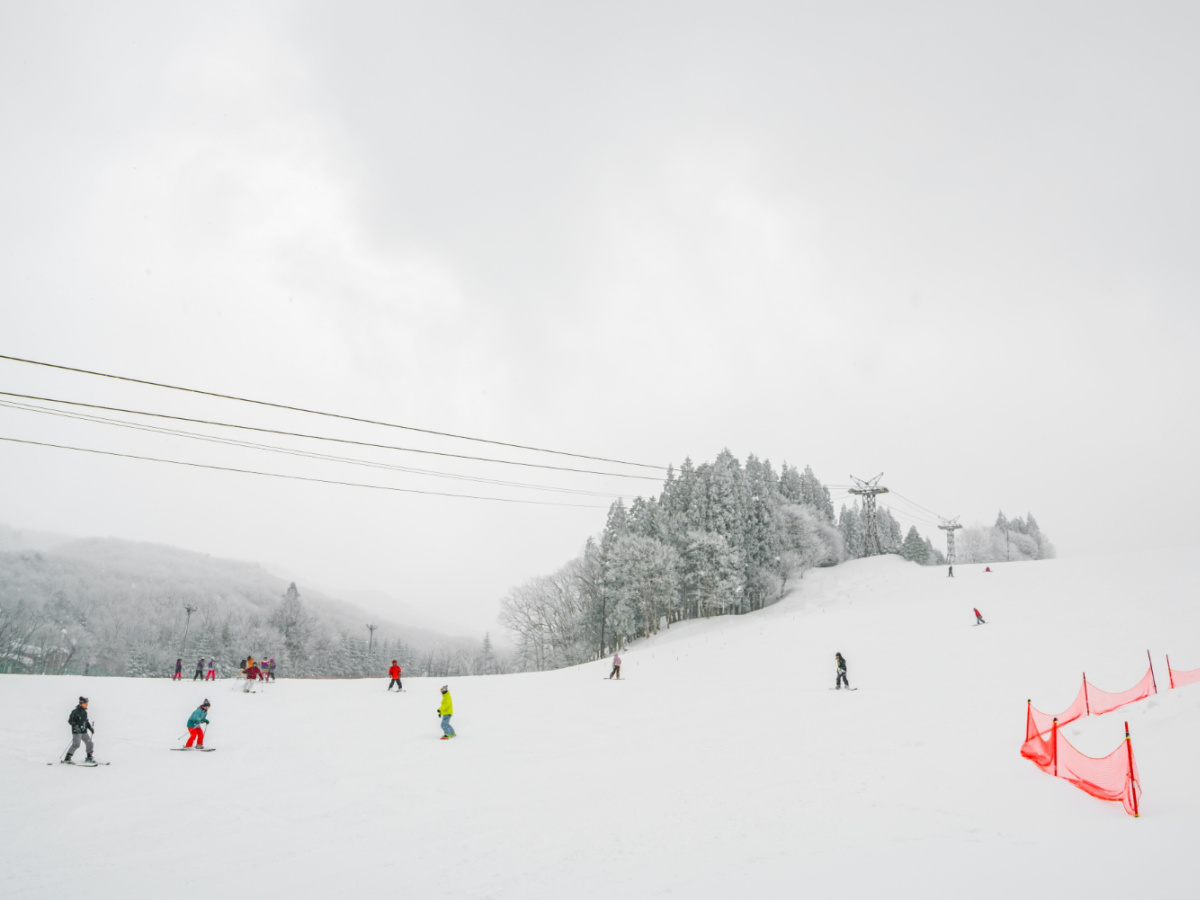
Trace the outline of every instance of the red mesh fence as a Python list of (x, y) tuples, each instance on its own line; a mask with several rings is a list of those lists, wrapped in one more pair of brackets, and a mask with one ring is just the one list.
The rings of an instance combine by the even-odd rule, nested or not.
[(1141, 792), (1140, 783), (1126, 724), (1126, 739), (1121, 746), (1103, 758), (1092, 758), (1080, 752), (1063, 737), (1053, 723), (1048, 736), (1040, 733), (1031, 705), (1027, 705), (1026, 739), (1021, 749), (1021, 754), (1049, 774), (1069, 781), (1087, 793), (1100, 799), (1121, 802), (1130, 815), (1139, 816), (1138, 805)]
[[(1035, 710), (1027, 703), (1027, 716), (1026, 739), (1021, 749), (1021, 755), (1033, 761), (1043, 770), (1053, 774), (1054, 753), (1051, 739), (1042, 736), (1035, 718)], [(1047, 730), (1053, 733), (1052, 728)]]
[(1079, 692), (1070, 707), (1066, 710), (1056, 715), (1044, 713), (1030, 706), (1029, 714), (1039, 734), (1044, 735), (1048, 734), (1055, 719), (1063, 726), (1085, 715), (1100, 715), (1149, 696), (1154, 690), (1154, 681), (1152, 668), (1148, 668), (1147, 672), (1135, 686), (1121, 693), (1112, 693), (1101, 690), (1088, 682), (1085, 675)]
[(1200, 669), (1179, 671), (1171, 668), (1169, 657), (1167, 657), (1168, 670), (1170, 679), (1170, 684), (1172, 689), (1186, 685), (1200, 683)]
[(1060, 734), (1056, 735), (1056, 762), (1057, 776), (1068, 780), (1087, 793), (1102, 800), (1121, 801), (1129, 815), (1138, 816), (1138, 801), (1141, 791), (1137, 771), (1127, 734), (1126, 740), (1113, 752), (1099, 759), (1086, 756), (1076, 749)]
[[(1085, 676), (1084, 687), (1086, 691), (1087, 704), (1091, 715), (1100, 715), (1114, 710), (1129, 703), (1148, 697), (1154, 689), (1153, 671), (1149, 669), (1143, 677), (1135, 686), (1121, 693), (1111, 693), (1103, 691), (1088, 683)], [(1065, 723), (1060, 719), (1060, 725)]]
[(1054, 720), (1057, 719), (1060, 726), (1066, 724), (1086, 715), (1087, 710), (1085, 689), (1082, 685), (1076, 698), (1068, 709), (1056, 715), (1043, 713), (1029, 705), (1029, 717), (1036, 728), (1037, 733), (1044, 735), (1049, 734)]

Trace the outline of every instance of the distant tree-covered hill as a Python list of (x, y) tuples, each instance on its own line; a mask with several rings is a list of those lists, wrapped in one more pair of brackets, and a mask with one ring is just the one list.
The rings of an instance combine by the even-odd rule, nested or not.
[[(165, 546), (108, 539), (74, 539), (24, 532), (0, 525), (0, 672), (65, 672), (103, 675), (168, 676), (177, 658), (182, 658), (189, 678), (198, 658), (215, 659), (222, 674), (236, 673), (241, 658), (275, 658), (280, 676), (379, 676), (396, 657), (409, 675), (447, 675), (502, 671), (505, 666), (486, 637), (482, 643), (384, 621), (348, 603), (300, 589), (255, 564), (222, 559)], [(379, 624), (372, 636), (363, 625), (369, 621)]]

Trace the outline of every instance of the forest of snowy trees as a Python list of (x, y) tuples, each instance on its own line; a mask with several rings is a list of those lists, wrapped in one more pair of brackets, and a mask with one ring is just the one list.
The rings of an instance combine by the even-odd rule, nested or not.
[[(658, 498), (637, 498), (628, 509), (620, 500), (611, 507), (603, 534), (587, 541), (582, 553), (551, 574), (535, 577), (510, 590), (502, 601), (500, 620), (517, 638), (516, 666), (532, 670), (555, 668), (596, 659), (682, 619), (749, 612), (775, 602), (811, 568), (869, 555), (865, 518), (859, 504), (843, 505), (835, 516), (830, 494), (807, 466), (802, 472), (785, 464), (777, 474), (770, 463), (749, 455), (744, 466), (726, 449), (711, 463), (695, 466), (687, 459), (677, 473), (672, 468)], [(958, 536), (958, 559), (966, 563), (1053, 557), (1053, 547), (1042, 537), (1032, 516), (1009, 521), (1001, 515), (994, 528), (963, 529)], [(923, 565), (943, 565), (946, 556), (912, 526), (903, 538), (899, 522), (887, 508), (879, 508), (875, 517), (881, 550)]]
[(686, 460), (677, 473), (672, 468), (658, 498), (637, 498), (628, 509), (619, 501), (611, 507), (603, 534), (588, 541), (581, 555), (551, 574), (534, 578), (511, 590), (502, 602), (501, 621), (517, 635), (519, 665), (532, 669), (554, 668), (596, 658), (682, 619), (751, 611), (775, 602), (808, 568), (835, 564), (845, 558), (845, 541), (836, 524), (830, 494), (807, 467), (803, 472), (785, 464), (780, 471), (751, 455), (744, 466), (726, 450), (712, 462), (696, 466)]
[(406, 674), (436, 676), (501, 672), (509, 664), (495, 653), (487, 636), (482, 643), (384, 624), (371, 635), (363, 625), (366, 615), (316, 595), (306, 600), (294, 583), (289, 585), (257, 566), (164, 547), (108, 540), (81, 540), (44, 550), (0, 551), (0, 672), (57, 673), (167, 677), (181, 656), (189, 678), (198, 658), (216, 659), (221, 675), (237, 674), (239, 661), (248, 655), (276, 660), (279, 676), (345, 677), (382, 676), (393, 658), (400, 660)]

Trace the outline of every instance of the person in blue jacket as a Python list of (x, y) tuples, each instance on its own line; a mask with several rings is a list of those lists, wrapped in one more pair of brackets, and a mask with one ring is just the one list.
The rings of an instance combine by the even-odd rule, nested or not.
[(204, 732), (201, 726), (209, 723), (207, 712), (211, 705), (209, 700), (205, 699), (201, 705), (192, 713), (187, 722), (189, 737), (184, 749), (191, 748), (195, 742), (197, 749), (203, 749)]

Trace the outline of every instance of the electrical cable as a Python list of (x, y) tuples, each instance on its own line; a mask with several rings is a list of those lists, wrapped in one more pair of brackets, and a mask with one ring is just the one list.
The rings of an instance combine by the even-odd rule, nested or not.
[(40, 396), (0, 391), (0, 396), (54, 403), (132, 415), (137, 415), (176, 421), (299, 438), (443, 457), (557, 471), (660, 482), (662, 478), (655, 476), (605, 472), (552, 465), (482, 457), (359, 441), (349, 439), (272, 429), (137, 410), (127, 409)]
[(665, 471), (667, 467), (663, 466), (582, 454), (450, 433), (428, 429), (316, 410), (157, 382), (142, 379), (0, 354), (0, 359), (21, 363), (150, 386), (278, 409), (398, 429), (449, 438), (575, 458)]
[(0, 407), (8, 408), (82, 421), (110, 425), (134, 430), (232, 446), (278, 453), (306, 458), (350, 464), (434, 477), (440, 477), (477, 483), (597, 497), (622, 497), (619, 493), (586, 490), (556, 486), (540, 485), (401, 466), (392, 464), (256, 443), (143, 424), (4, 401), (0, 401)]
[(164, 463), (188, 467), (284, 479), (424, 495), (534, 505), (602, 509), (609, 508), (598, 504), (581, 504), (460, 494), (326, 479), (220, 466), (92, 449), (0, 436), (0, 441), (42, 447), (74, 451), (121, 458)]

